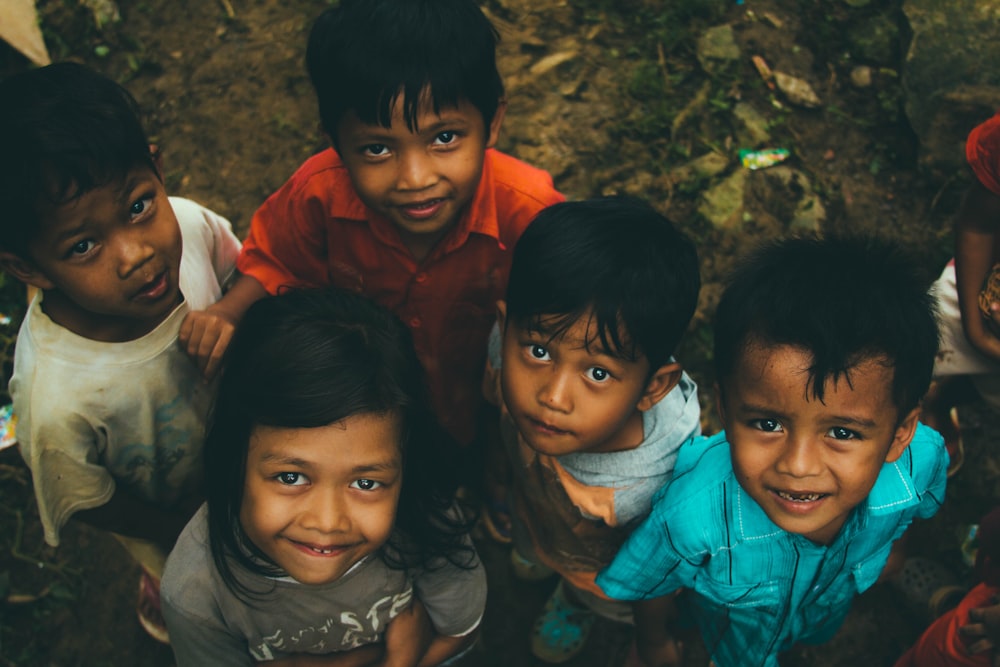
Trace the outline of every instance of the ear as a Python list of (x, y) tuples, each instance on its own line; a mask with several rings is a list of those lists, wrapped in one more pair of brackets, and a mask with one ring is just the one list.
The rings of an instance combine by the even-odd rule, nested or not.
[(149, 146), (149, 150), (157, 175), (162, 183), (164, 176), (162, 157), (162, 153), (157, 144), (150, 143)]
[(920, 411), (919, 406), (912, 410), (906, 415), (895, 431), (894, 437), (886, 456), (885, 462), (890, 463), (895, 462), (903, 453), (910, 443), (915, 433), (919, 419)]
[(44, 290), (54, 289), (54, 285), (31, 261), (6, 251), (0, 251), (0, 268), (24, 284)]
[(496, 320), (501, 334), (505, 331), (506, 325), (506, 304), (505, 300), (501, 299), (496, 302), (497, 309)]
[(671, 362), (658, 367), (654, 372), (637, 404), (637, 410), (646, 411), (654, 406), (670, 391), (675, 387), (681, 377), (682, 371), (680, 363), (676, 362)]
[(488, 127), (488, 135), (486, 145), (487, 149), (494, 147), (499, 137), (499, 134), (506, 111), (507, 107), (507, 98), (501, 97), (498, 101), (498, 105), (493, 117)]

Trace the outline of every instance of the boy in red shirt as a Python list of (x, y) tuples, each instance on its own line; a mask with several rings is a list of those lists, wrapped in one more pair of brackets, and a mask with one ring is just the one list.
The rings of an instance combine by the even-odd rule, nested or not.
[[(336, 286), (362, 292), (393, 311), (411, 330), (417, 352), (427, 372), (432, 404), (443, 426), (463, 445), (475, 439), (482, 402), (480, 384), (496, 302), (504, 294), (513, 246), (536, 212), (563, 199), (547, 173), (494, 150), (506, 107), (503, 85), (495, 64), (496, 31), (473, 0), (345, 0), (316, 19), (309, 38), (306, 64), (318, 98), (321, 123), (333, 147), (312, 157), (256, 211), (238, 265), (242, 276), (214, 311), (235, 324), (254, 300), (285, 287)], [(208, 375), (215, 372), (229, 338), (189, 331), (185, 341)]]

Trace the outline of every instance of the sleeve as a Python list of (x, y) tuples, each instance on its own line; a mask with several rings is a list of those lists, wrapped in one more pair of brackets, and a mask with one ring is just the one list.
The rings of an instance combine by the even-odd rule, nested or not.
[(245, 641), (234, 636), (218, 623), (187, 615), (175, 606), (166, 598), (161, 598), (162, 612), (166, 622), (177, 667), (201, 667), (210, 664), (214, 667), (243, 667), (255, 664), (248, 652)]
[(966, 144), (966, 158), (976, 177), (986, 188), (995, 194), (1000, 195), (1000, 112), (991, 118), (977, 126), (970, 132)]
[(101, 434), (81, 415), (74, 412), (70, 397), (61, 397), (68, 400), (55, 400), (56, 396), (42, 396), (34, 400), (33, 391), (41, 381), (36, 370), (32, 382), (25, 384), (19, 375), (17, 384), (12, 383), (12, 392), (15, 396), (15, 410), (19, 417), (18, 432), (20, 452), (31, 472), (39, 514), (44, 528), (46, 543), (58, 547), (60, 530), (75, 512), (100, 506), (108, 502), (114, 494), (116, 486), (113, 477), (99, 462), (102, 449)]
[(502, 339), (498, 324), (494, 323), (489, 335), (487, 350), (487, 361), (483, 376), (482, 389), (484, 397), (490, 404), (499, 407), (502, 400), (500, 385), (500, 372), (502, 361), (501, 353)]
[(295, 176), (269, 197), (253, 216), (248, 234), (237, 262), (239, 271), (258, 280), (270, 294), (275, 294), (281, 287), (322, 287), (329, 284), (327, 261), (327, 208), (321, 198), (309, 191), (308, 183), (302, 184)]
[(648, 518), (631, 534), (610, 565), (598, 574), (596, 583), (609, 597), (621, 600), (636, 600), (662, 597), (684, 587), (692, 587), (700, 558), (685, 557), (677, 547), (684, 542), (683, 533), (689, 521), (697, 521), (697, 513), (687, 513), (691, 519), (686, 520), (681, 512), (670, 512), (664, 511), (673, 503), (667, 487), (659, 492), (654, 500), (654, 509)]
[(218, 281), (224, 288), (228, 286), (235, 273), (237, 258), (241, 249), (241, 244), (238, 238), (233, 233), (231, 223), (225, 218), (208, 209), (204, 209), (204, 218), (212, 233), (213, 241), (212, 264)]
[[(437, 633), (444, 636), (466, 636), (478, 627), (485, 611), (487, 585), (485, 569), (476, 553), (468, 570), (446, 561), (440, 568), (421, 570), (414, 579), (415, 593), (425, 607)], [(467, 535), (464, 540), (467, 547), (474, 548), (471, 540)]]
[(944, 502), (947, 480), (947, 469), (949, 460), (942, 436), (932, 429), (920, 423), (913, 440), (907, 450), (912, 457), (911, 472), (917, 492), (920, 496), (920, 502), (915, 513), (917, 517), (926, 519), (934, 515)]

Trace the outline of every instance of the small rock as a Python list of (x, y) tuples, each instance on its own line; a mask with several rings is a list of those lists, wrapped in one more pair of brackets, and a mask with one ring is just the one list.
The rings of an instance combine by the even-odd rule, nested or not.
[(697, 57), (703, 68), (707, 71), (714, 71), (721, 65), (740, 59), (740, 51), (734, 37), (732, 27), (727, 24), (708, 28), (699, 38), (697, 44)]
[(871, 86), (873, 78), (873, 72), (871, 67), (862, 65), (855, 67), (851, 70), (850, 75), (851, 82), (855, 87), (863, 89)]
[(548, 72), (562, 64), (575, 58), (579, 53), (575, 50), (570, 50), (552, 54), (543, 58), (530, 67), (530, 73), (535, 76), (540, 76)]
[(774, 72), (775, 83), (790, 103), (807, 108), (815, 108), (821, 106), (821, 101), (809, 83), (802, 79), (780, 72)]
[(738, 145), (746, 147), (755, 147), (768, 143), (771, 137), (768, 127), (768, 120), (752, 106), (745, 102), (739, 102), (734, 107), (732, 112), (734, 117), (742, 127), (737, 129)]
[(744, 209), (744, 199), (746, 187), (746, 171), (741, 169), (735, 171), (728, 177), (704, 193), (697, 210), (703, 216), (717, 229), (733, 229), (740, 226)]

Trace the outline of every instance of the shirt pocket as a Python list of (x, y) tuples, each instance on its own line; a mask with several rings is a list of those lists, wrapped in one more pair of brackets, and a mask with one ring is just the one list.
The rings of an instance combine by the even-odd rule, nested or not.
[(716, 604), (735, 609), (745, 608), (762, 609), (775, 608), (781, 604), (780, 588), (778, 582), (774, 581), (742, 584), (726, 584), (707, 577), (696, 580), (693, 589), (700, 595)]

